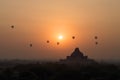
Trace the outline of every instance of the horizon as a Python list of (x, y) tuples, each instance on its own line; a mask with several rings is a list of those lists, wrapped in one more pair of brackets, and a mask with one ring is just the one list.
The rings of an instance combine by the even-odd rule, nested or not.
[(62, 0), (58, 1), (54, 0), (35, 0), (37, 1), (31, 0), (27, 1), (23, 0), (18, 1), (14, 0), (10, 1), (6, 0), (1, 0), (0, 3), (0, 59), (2, 60), (6, 59), (11, 60), (15, 59), (38, 60), (54, 60), (65, 59), (65, 57), (70, 55), (74, 50), (74, 48), (79, 47), (80, 51), (82, 52), (90, 58), (99, 61), (107, 61), (111, 60), (112, 61), (116, 61), (120, 62), (120, 8), (120, 1), (118, 0), (85, 0), (86, 1), (80, 0)]

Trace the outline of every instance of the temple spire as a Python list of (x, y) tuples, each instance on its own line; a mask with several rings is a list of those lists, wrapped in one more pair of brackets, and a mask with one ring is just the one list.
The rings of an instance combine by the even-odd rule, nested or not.
[(67, 56), (66, 59), (61, 59), (60, 61), (61, 63), (65, 63), (69, 64), (73, 63), (86, 64), (96, 63), (93, 59), (89, 59), (88, 56), (84, 56), (84, 54), (78, 49), (80, 48), (75, 48), (75, 49), (70, 56)]

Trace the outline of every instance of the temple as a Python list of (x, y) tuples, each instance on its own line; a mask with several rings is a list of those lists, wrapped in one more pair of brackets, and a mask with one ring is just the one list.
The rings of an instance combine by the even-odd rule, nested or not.
[(96, 63), (93, 59), (89, 59), (88, 56), (84, 56), (84, 54), (78, 49), (80, 48), (76, 48), (71, 55), (66, 57), (66, 59), (61, 59), (60, 62), (61, 63), (73, 64), (77, 63), (78, 64), (87, 64)]

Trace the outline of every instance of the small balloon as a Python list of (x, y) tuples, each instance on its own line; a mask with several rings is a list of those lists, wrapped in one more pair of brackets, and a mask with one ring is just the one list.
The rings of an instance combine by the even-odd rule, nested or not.
[(72, 39), (75, 39), (75, 36), (72, 36)]
[(57, 42), (57, 46), (58, 45), (61, 43)]
[(96, 45), (98, 45), (98, 42), (95, 42)]
[(13, 24), (11, 27), (12, 28), (14, 28)]
[(48, 43), (51, 41), (47, 40), (47, 44)]
[(98, 39), (97, 35), (96, 37), (95, 35), (95, 39)]
[(34, 45), (31, 44), (28, 46), (32, 47)]

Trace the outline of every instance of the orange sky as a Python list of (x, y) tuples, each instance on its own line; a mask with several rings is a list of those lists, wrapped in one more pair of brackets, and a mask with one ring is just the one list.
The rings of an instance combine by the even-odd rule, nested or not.
[[(120, 56), (120, 35), (120, 1), (118, 0), (64, 0), (28, 0), (30, 1), (24, 0), (18, 0), (20, 1), (14, 0), (0, 0), (0, 58), (3, 59), (37, 59), (48, 60), (48, 59), (52, 60), (56, 59), (65, 58), (65, 56), (70, 55), (73, 50), (75, 47), (79, 47), (81, 51), (82, 51), (91, 58), (93, 58), (99, 60), (119, 60)], [(57, 38), (60, 33), (64, 36), (63, 40), (60, 41), (60, 45), (58, 47), (55, 43), (60, 40)], [(93, 43), (95, 43), (94, 37), (96, 34), (100, 38), (98, 39), (99, 45), (97, 46)], [(11, 24), (15, 26), (14, 30), (10, 28)], [(74, 41), (71, 37), (75, 34), (76, 38)], [(30, 43), (33, 43), (33, 47), (31, 49), (29, 46)], [(50, 40), (50, 44), (46, 44), (46, 40)]]

